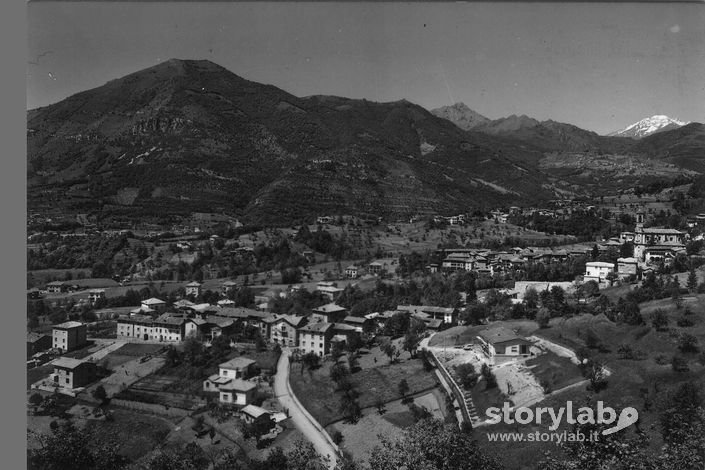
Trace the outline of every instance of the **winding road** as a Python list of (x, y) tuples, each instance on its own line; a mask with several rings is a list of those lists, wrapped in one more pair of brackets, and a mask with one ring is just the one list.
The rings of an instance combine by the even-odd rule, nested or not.
[(289, 410), (289, 415), (295, 425), (314, 446), (316, 450), (320, 455), (329, 457), (329, 468), (334, 469), (337, 463), (337, 452), (327, 433), (323, 430), (318, 422), (308, 413), (295, 396), (292, 391), (289, 384), (289, 363), (290, 351), (284, 347), (279, 359), (274, 380), (274, 392), (281, 405)]

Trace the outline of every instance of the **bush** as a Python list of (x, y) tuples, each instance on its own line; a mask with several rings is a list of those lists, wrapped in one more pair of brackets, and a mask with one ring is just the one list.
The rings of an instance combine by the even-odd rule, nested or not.
[(679, 342), (679, 348), (681, 352), (688, 353), (694, 353), (698, 351), (698, 339), (693, 335), (685, 333), (681, 336)]
[(333, 441), (336, 445), (340, 445), (342, 442), (344, 438), (343, 434), (338, 430), (334, 430), (331, 434), (331, 437)]
[(681, 356), (674, 356), (672, 359), (671, 364), (674, 371), (679, 372), (685, 372), (689, 371), (688, 361), (683, 357)]
[(680, 327), (690, 327), (694, 325), (694, 323), (691, 319), (684, 316), (684, 317), (679, 318), (677, 321), (677, 325)]
[(656, 309), (652, 315), (652, 326), (658, 331), (663, 331), (667, 329), (669, 323), (668, 318), (665, 313), (660, 309)]
[(664, 354), (658, 354), (654, 359), (657, 364), (661, 365), (665, 365), (669, 363), (669, 361), (668, 357)]

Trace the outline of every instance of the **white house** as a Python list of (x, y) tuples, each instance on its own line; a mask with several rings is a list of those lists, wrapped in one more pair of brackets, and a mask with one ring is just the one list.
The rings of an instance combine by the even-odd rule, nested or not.
[(613, 263), (603, 262), (595, 261), (597, 262), (590, 262), (586, 263), (586, 271), (584, 277), (584, 281), (594, 280), (600, 283), (605, 281), (609, 273), (614, 272), (615, 267)]

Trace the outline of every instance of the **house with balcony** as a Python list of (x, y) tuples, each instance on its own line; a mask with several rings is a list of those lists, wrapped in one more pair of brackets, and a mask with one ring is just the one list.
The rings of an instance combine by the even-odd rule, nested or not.
[(298, 344), (298, 333), (297, 329), (306, 324), (307, 318), (302, 316), (274, 314), (264, 319), (263, 324), (267, 338), (276, 343), (284, 347), (296, 347)]

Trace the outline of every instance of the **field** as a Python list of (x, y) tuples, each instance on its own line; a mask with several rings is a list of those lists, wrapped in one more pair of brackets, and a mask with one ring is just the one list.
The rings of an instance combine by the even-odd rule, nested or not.
[[(410, 388), (410, 394), (414, 394), (431, 389), (436, 386), (435, 377), (432, 372), (426, 372), (420, 360), (414, 360), (408, 359), (395, 364), (387, 364), (381, 361), (379, 366), (361, 370), (351, 375), (352, 381), (360, 393), (359, 404), (363, 409), (374, 405), (379, 396), (385, 403), (401, 398), (398, 388), (398, 384), (402, 379), (406, 379)], [(292, 365), (290, 380), (292, 389), (305, 408), (324, 426), (328, 425), (343, 418), (339, 410), (340, 395), (335, 391), (335, 385), (329, 377), (331, 362), (326, 362), (318, 369), (311, 372), (306, 370), (301, 374), (299, 364)]]
[[(407, 405), (397, 399), (385, 405), (386, 412), (381, 416), (375, 407), (363, 409), (363, 417), (355, 424), (347, 424), (340, 421), (328, 426), (327, 430), (330, 434), (335, 430), (342, 432), (343, 438), (341, 446), (342, 450), (351, 453), (356, 460), (361, 462), (366, 463), (374, 447), (379, 446), (379, 435), (389, 438), (401, 437), (403, 429), (415, 423), (413, 414), (409, 410)], [(445, 411), (443, 393), (437, 388), (428, 393), (422, 393), (414, 398), (414, 403), (418, 406), (426, 407), (435, 417), (443, 419)]]
[[(617, 409), (629, 406), (636, 407), (640, 414), (640, 427), (648, 431), (652, 439), (651, 448), (655, 450), (662, 444), (658, 430), (659, 405), (670, 390), (686, 380), (694, 380), (705, 386), (703, 375), (705, 368), (698, 357), (698, 353), (685, 353), (690, 372), (673, 372), (670, 362), (672, 357), (678, 354), (678, 338), (684, 331), (698, 337), (701, 352), (705, 347), (705, 318), (701, 315), (705, 310), (705, 296), (699, 295), (685, 301), (683, 309), (677, 309), (671, 299), (666, 299), (644, 303), (639, 305), (648, 325), (636, 326), (613, 323), (603, 316), (582, 315), (564, 319), (553, 319), (549, 328), (538, 330), (534, 322), (533, 331), (529, 327), (532, 322), (505, 322), (505, 325), (519, 329), (525, 335), (533, 334), (574, 349), (585, 347), (587, 331), (592, 331), (599, 339), (602, 347), (589, 350), (596, 359), (604, 363), (611, 373), (607, 381), (607, 388), (596, 394), (587, 391), (586, 386), (580, 385), (549, 395), (536, 406), (564, 407), (567, 400), (580, 403), (589, 396)], [(534, 466), (527, 462), (526, 455), (542, 455), (544, 451), (560, 451), (555, 443), (488, 442), (486, 436), (487, 432), (520, 432), (547, 431), (547, 426), (498, 424), (479, 427), (476, 431), (478, 442), (488, 451), (501, 456), (507, 468), (516, 469), (530, 469)], [(565, 359), (544, 355), (528, 361), (536, 366), (534, 373), (555, 380), (554, 390), (578, 378), (563, 372), (576, 367)], [(657, 331), (650, 326), (650, 314), (657, 309), (662, 309), (669, 318), (668, 331)], [(449, 345), (457, 338), (457, 344), (463, 344), (476, 330), (474, 326), (468, 332), (450, 331), (446, 340)], [(692, 327), (678, 327), (676, 321), (683, 316), (685, 305), (690, 305), (694, 314), (687, 316), (695, 323)], [(618, 352), (620, 345), (627, 345), (640, 354), (642, 359), (624, 359)], [(654, 406), (646, 412), (644, 405), (647, 398)]]
[(551, 391), (557, 391), (567, 386), (572, 385), (584, 379), (580, 372), (579, 368), (567, 358), (559, 356), (551, 351), (548, 351), (543, 354), (526, 360), (525, 365), (529, 368), (540, 384), (547, 383)]
[(148, 453), (161, 444), (173, 426), (171, 422), (165, 419), (142, 413), (118, 409), (111, 409), (115, 421), (88, 421), (87, 426), (94, 429), (100, 438), (111, 440), (120, 444), (119, 453), (131, 459), (135, 460)]

